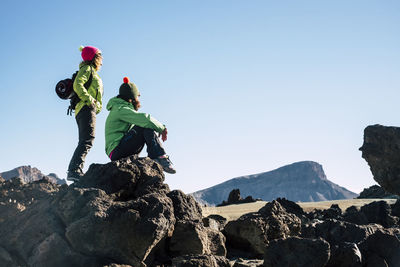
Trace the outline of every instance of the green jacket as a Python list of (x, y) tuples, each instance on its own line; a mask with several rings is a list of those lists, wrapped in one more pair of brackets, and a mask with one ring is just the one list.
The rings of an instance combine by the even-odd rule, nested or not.
[(133, 104), (126, 101), (117, 97), (113, 97), (115, 98), (110, 99), (106, 107), (110, 112), (107, 118), (105, 126), (105, 150), (108, 157), (112, 151), (117, 147), (120, 141), (128, 131), (132, 129), (132, 127), (136, 125), (145, 128), (149, 128), (154, 130), (159, 133), (163, 133), (165, 126), (158, 121), (149, 114), (143, 113), (138, 112), (134, 109)]
[[(75, 110), (75, 116), (77, 115), (84, 105), (89, 105), (95, 104), (96, 108), (96, 115), (101, 111), (102, 105), (103, 85), (102, 81), (94, 67), (85, 63), (81, 63), (79, 67), (80, 67), (79, 71), (74, 81), (73, 88), (74, 90), (81, 100), (77, 104)], [(87, 90), (83, 85), (89, 80), (91, 72), (93, 72), (92, 82)]]

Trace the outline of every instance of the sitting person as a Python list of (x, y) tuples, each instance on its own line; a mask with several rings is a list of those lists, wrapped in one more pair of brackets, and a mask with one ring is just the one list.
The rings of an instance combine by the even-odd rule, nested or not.
[(105, 128), (106, 153), (112, 161), (117, 160), (132, 155), (140, 153), (146, 143), (148, 156), (160, 164), (165, 172), (173, 174), (176, 172), (158, 137), (160, 135), (163, 142), (167, 140), (167, 128), (157, 120), (148, 114), (138, 112), (140, 105), (139, 99), (140, 95), (139, 91), (134, 83), (130, 82), (128, 77), (124, 77), (123, 82), (119, 89), (119, 95), (110, 99), (107, 105), (107, 109), (109, 113), (106, 121)]

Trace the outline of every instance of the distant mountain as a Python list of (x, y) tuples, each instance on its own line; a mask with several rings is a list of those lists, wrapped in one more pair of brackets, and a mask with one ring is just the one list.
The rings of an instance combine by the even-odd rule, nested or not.
[(23, 181), (27, 183), (35, 181), (40, 180), (44, 177), (46, 177), (51, 181), (57, 184), (64, 184), (67, 182), (63, 179), (60, 179), (56, 174), (52, 173), (48, 175), (44, 175), (41, 171), (34, 167), (32, 169), (32, 167), (28, 165), (29, 166), (24, 166), (18, 167), (12, 170), (0, 173), (0, 177), (1, 177), (6, 180), (12, 179), (12, 178), (16, 177), (20, 177)]
[(193, 196), (201, 203), (212, 205), (216, 205), (227, 199), (230, 192), (234, 189), (240, 189), (241, 196), (251, 196), (254, 198), (260, 198), (266, 201), (270, 201), (280, 197), (284, 197), (292, 201), (310, 202), (343, 199), (350, 199), (359, 196), (355, 193), (350, 191), (345, 188), (333, 183), (327, 179), (325, 174), (321, 165), (315, 162), (309, 161), (302, 161), (285, 166), (272, 171), (235, 178), (209, 188), (192, 193)]

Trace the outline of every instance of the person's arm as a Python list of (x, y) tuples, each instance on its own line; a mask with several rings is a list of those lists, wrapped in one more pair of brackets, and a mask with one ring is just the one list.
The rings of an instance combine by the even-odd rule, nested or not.
[(79, 97), (86, 105), (90, 106), (94, 104), (95, 104), (95, 100), (88, 92), (84, 85), (89, 79), (91, 74), (91, 67), (88, 65), (86, 65), (81, 67), (74, 81), (73, 88), (76, 93)]
[(165, 126), (156, 119), (149, 114), (145, 113), (140, 113), (132, 109), (127, 107), (123, 107), (120, 111), (120, 119), (124, 121), (128, 122), (132, 124), (137, 125), (144, 128), (149, 128), (154, 130), (159, 133), (163, 133), (166, 128)]

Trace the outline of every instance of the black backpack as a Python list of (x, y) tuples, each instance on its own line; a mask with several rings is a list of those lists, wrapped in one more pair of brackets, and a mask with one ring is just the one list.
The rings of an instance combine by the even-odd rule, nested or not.
[[(56, 85), (55, 90), (57, 95), (62, 99), (67, 100), (65, 99), (70, 99), (70, 104), (67, 110), (67, 115), (72, 115), (73, 111), (74, 110), (75, 110), (77, 104), (80, 100), (79, 96), (77, 95), (73, 89), (73, 84), (76, 77), (78, 73), (78, 71), (76, 71), (72, 76), (71, 78), (63, 79), (65, 80), (60, 80)], [(90, 86), (92, 82), (93, 73), (92, 70), (92, 66), (91, 68), (91, 72), (90, 76), (88, 80), (84, 85), (84, 86), (87, 90)]]

